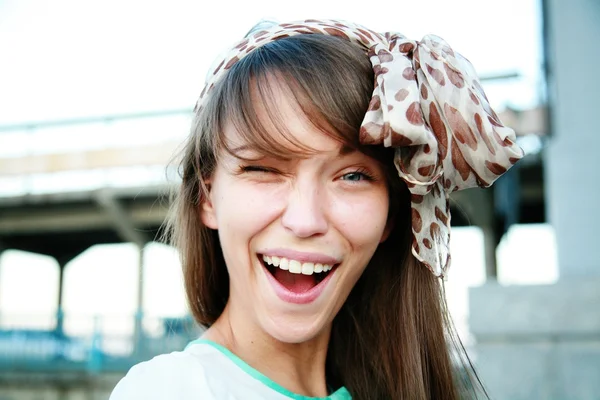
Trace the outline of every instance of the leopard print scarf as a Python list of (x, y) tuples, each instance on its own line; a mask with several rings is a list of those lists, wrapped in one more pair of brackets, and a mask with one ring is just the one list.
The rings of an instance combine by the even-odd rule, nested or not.
[(449, 194), (455, 191), (475, 187), (488, 187), (523, 156), (521, 148), (516, 145), (514, 130), (504, 126), (491, 108), (473, 67), (469, 61), (456, 52), (442, 39), (433, 35), (427, 35), (420, 41), (410, 40), (398, 33), (377, 33), (355, 24), (331, 20), (306, 20), (301, 22), (277, 24), (251, 33), (227, 53), (209, 77), (195, 109), (200, 109), (214, 85), (236, 62), (255, 49), (272, 41), (300, 34), (320, 34), (337, 36), (363, 47), (368, 54), (375, 74), (375, 88), (360, 130), (360, 143), (396, 147), (394, 161), (400, 177), (406, 184), (411, 193), (413, 243), (412, 254), (436, 276), (443, 276), (449, 267), (450, 215)]

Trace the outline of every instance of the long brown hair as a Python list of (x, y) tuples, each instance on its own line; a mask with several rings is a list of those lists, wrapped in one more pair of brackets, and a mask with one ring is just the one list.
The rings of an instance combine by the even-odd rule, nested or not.
[[(457, 399), (463, 396), (459, 379), (462, 363), (453, 362), (452, 354), (465, 354), (460, 345), (457, 352), (451, 351), (454, 335), (447, 312), (441, 280), (435, 277), (411, 255), (410, 194), (398, 177), (393, 164), (393, 151), (379, 146), (361, 146), (358, 140), (358, 130), (368, 106), (374, 83), (372, 68), (364, 50), (340, 38), (314, 34), (281, 39), (263, 46), (236, 63), (222, 80), (216, 84), (207, 102), (196, 114), (190, 138), (184, 150), (181, 166), (182, 183), (174, 200), (169, 228), (173, 244), (180, 250), (187, 297), (192, 314), (200, 325), (208, 327), (220, 316), (229, 298), (229, 278), (216, 232), (201, 224), (200, 205), (208, 189), (204, 182), (214, 171), (220, 151), (231, 151), (223, 135), (225, 123), (232, 123), (245, 140), (265, 154), (285, 157), (300, 146), (286, 130), (270, 94), (272, 80), (277, 76), (295, 97), (299, 112), (303, 112), (316, 127), (348, 147), (360, 150), (380, 161), (386, 167), (390, 201), (389, 218), (393, 226), (390, 236), (381, 244), (334, 321), (326, 366), (327, 382), (334, 387), (345, 386), (355, 399)], [(263, 127), (256, 116), (256, 96), (266, 105), (269, 116), (285, 139), (279, 143), (273, 144), (273, 133)], [(475, 386), (479, 386), (478, 380), (470, 378)]]

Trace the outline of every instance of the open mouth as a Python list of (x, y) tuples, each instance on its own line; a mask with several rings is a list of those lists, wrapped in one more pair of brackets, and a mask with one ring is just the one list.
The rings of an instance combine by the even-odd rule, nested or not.
[(265, 268), (273, 277), (278, 282), (284, 287), (291, 292), (299, 294), (308, 292), (320, 284), (336, 269), (339, 264), (326, 264), (306, 262), (302, 262), (281, 257), (260, 255), (259, 258), (262, 262)]

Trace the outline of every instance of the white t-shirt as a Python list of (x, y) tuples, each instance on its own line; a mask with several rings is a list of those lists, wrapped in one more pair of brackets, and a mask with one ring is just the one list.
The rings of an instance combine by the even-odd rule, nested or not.
[(232, 400), (314, 400), (318, 399), (339, 400), (351, 400), (351, 395), (344, 387), (325, 398), (307, 397), (290, 392), (247, 364), (224, 347), (205, 339), (200, 339), (190, 343), (184, 351), (157, 356), (151, 360), (135, 365), (117, 385), (111, 395), (110, 400)]

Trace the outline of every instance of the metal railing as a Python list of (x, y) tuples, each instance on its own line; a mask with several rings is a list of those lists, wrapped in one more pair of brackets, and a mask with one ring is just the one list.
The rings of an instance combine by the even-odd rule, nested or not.
[[(136, 322), (136, 317), (132, 317), (117, 323), (109, 317), (65, 317), (64, 329), (39, 329), (28, 327), (20, 327), (6, 322), (12, 320), (4, 316), (0, 325), (0, 372), (46, 373), (81, 372), (89, 375), (107, 372), (126, 372), (132, 365), (160, 354), (183, 350), (190, 341), (198, 337), (201, 331), (190, 317), (160, 318), (141, 317), (142, 330), (136, 335), (132, 329)], [(93, 328), (89, 330), (91, 318)]]

